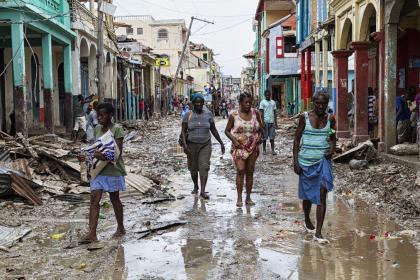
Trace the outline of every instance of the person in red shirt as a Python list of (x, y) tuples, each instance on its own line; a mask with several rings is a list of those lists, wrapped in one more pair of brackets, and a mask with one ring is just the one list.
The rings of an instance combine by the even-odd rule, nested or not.
[(139, 102), (140, 120), (141, 119), (143, 119), (143, 115), (145, 107), (145, 103), (143, 97)]

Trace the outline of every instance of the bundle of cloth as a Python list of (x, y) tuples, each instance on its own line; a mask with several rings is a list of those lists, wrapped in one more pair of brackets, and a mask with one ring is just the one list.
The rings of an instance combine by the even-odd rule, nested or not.
[[(109, 163), (116, 164), (117, 161), (120, 155), (120, 151), (115, 141), (114, 135), (109, 131), (95, 141), (92, 145), (82, 148), (82, 152), (86, 158), (87, 168), (87, 172), (89, 175), (90, 180), (95, 179), (100, 173)], [(101, 161), (94, 157), (96, 151), (102, 153), (105, 157), (107, 161)]]

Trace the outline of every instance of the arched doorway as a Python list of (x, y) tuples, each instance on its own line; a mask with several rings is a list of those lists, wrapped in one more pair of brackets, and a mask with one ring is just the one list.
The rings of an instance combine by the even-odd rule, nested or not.
[(65, 64), (61, 63), (58, 68), (58, 81), (59, 101), (59, 119), (60, 125), (64, 125), (65, 113), (65, 90), (64, 71), (64, 65)]
[(377, 19), (377, 15), (376, 10), (373, 4), (368, 4), (363, 15), (360, 33), (360, 41), (365, 41), (370, 43), (369, 50), (369, 61), (368, 82), (368, 86), (374, 90), (378, 91), (379, 85), (378, 83), (379, 79), (379, 43), (370, 35), (377, 31), (377, 27), (376, 23)]
[(39, 62), (37, 54), (33, 54), (31, 58), (31, 89), (30, 89), (32, 109), (32, 113), (33, 127), (39, 127), (40, 125), (40, 108), (39, 103), (40, 105), (39, 96), (40, 89), (39, 82)]
[(339, 49), (342, 50), (348, 50), (352, 41), (352, 36), (353, 32), (352, 23), (350, 19), (348, 17), (344, 22), (343, 26), (339, 43)]

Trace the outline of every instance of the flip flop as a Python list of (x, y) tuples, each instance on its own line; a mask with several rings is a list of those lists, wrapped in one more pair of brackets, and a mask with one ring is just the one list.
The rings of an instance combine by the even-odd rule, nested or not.
[(202, 198), (206, 200), (209, 200), (210, 199), (209, 195), (201, 193), (200, 196)]
[(309, 229), (306, 225), (306, 223), (304, 226), (307, 232), (310, 233), (314, 234), (316, 231), (315, 227), (314, 229)]
[(314, 235), (313, 237), (314, 241), (315, 241), (322, 245), (328, 244), (331, 242), (327, 239), (323, 238), (319, 238)]
[(95, 240), (84, 238), (80, 240), (79, 239), (78, 244), (81, 245), (90, 244), (98, 241), (96, 238)]

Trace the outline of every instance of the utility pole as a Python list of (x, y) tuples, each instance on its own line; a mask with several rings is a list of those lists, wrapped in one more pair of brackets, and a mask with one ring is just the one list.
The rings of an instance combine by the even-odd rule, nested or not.
[(97, 25), (97, 79), (97, 86), (99, 99), (101, 102), (104, 101), (104, 79), (102, 74), (104, 66), (103, 59), (104, 40), (103, 31), (103, 17), (102, 6), (103, 0), (97, 0), (98, 7), (97, 8), (97, 20), (98, 18)]
[(174, 84), (176, 89), (176, 85), (178, 78), (178, 77), (181, 67), (185, 54), (189, 41), (190, 36), (191, 34), (191, 30), (193, 23), (194, 20), (196, 20), (204, 22), (210, 24), (214, 24), (214, 22), (212, 22), (194, 17), (191, 17), (191, 19), (187, 33), (187, 37), (185, 42), (184, 43), (183, 49), (181, 55), (180, 60), (179, 60), (175, 76), (175, 79)]

